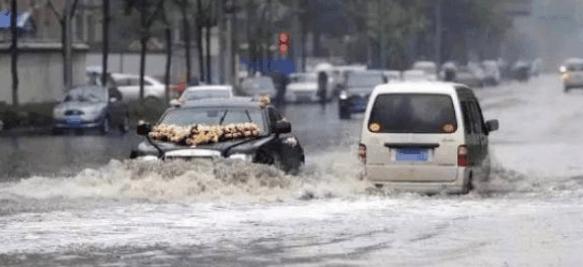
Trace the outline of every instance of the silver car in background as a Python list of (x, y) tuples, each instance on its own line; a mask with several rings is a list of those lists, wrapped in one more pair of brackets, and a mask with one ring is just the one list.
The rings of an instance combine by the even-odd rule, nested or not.
[(117, 127), (122, 133), (126, 133), (129, 129), (129, 112), (126, 104), (122, 102), (121, 94), (115, 89), (108, 89), (98, 86), (81, 86), (73, 89), (68, 92), (60, 103), (56, 105), (53, 111), (53, 121), (54, 119), (53, 132), (57, 134), (67, 130), (75, 130), (79, 131), (93, 129), (99, 130), (103, 134), (109, 133), (112, 127)]

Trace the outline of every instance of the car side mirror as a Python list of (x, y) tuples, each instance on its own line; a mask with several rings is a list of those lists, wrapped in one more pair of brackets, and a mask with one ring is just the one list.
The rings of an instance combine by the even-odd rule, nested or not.
[(137, 134), (141, 136), (145, 136), (149, 134), (150, 133), (152, 129), (150, 124), (146, 122), (141, 121), (138, 125), (136, 130)]
[(490, 120), (486, 122), (486, 127), (488, 131), (489, 132), (493, 132), (498, 130), (499, 128), (499, 121), (497, 120)]
[(277, 134), (284, 134), (291, 133), (292, 129), (291, 123), (287, 121), (283, 120), (281, 120), (275, 123), (273, 131)]

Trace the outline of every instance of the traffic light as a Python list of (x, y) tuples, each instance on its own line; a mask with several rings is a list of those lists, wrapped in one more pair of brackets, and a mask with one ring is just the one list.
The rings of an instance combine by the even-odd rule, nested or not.
[(285, 32), (280, 32), (278, 38), (278, 46), (279, 52), (281, 56), (285, 56), (288, 54), (290, 46), (290, 37), (289, 33)]

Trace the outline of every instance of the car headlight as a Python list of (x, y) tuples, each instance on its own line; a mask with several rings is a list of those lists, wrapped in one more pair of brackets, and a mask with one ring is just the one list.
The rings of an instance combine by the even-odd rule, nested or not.
[(53, 118), (59, 118), (64, 116), (64, 110), (62, 109), (54, 109), (53, 112)]
[(229, 159), (238, 160), (246, 161), (251, 162), (253, 160), (253, 156), (249, 154), (235, 153), (237, 154), (233, 154), (228, 157)]
[(147, 156), (142, 156), (137, 158), (138, 160), (143, 161), (158, 161), (159, 159), (159, 157), (150, 155), (145, 155)]
[(348, 93), (346, 91), (342, 91), (339, 96), (339, 97), (341, 100), (345, 100), (348, 99)]
[(86, 112), (84, 113), (91, 117), (95, 117), (101, 114), (101, 110), (99, 109), (90, 109), (83, 112)]

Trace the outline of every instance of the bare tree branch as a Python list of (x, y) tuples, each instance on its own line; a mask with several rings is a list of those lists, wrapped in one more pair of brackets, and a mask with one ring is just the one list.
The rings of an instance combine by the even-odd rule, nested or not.
[(52, 1), (50, 0), (46, 2), (49, 8), (61, 24), (63, 24), (65, 23), (64, 18), (58, 11), (55, 7)]

